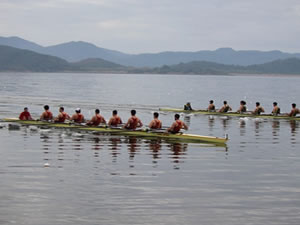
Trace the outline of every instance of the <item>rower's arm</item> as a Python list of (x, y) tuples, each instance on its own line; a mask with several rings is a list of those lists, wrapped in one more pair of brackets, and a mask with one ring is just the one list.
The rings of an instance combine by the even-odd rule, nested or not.
[(184, 123), (183, 124), (183, 128), (186, 130), (188, 130), (188, 126)]

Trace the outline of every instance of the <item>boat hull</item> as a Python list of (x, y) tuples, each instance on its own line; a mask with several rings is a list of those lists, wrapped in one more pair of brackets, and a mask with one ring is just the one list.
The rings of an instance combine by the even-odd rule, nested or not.
[(95, 127), (90, 127), (88, 126), (69, 123), (55, 123), (43, 121), (23, 121), (18, 119), (12, 118), (7, 118), (2, 121), (8, 122), (12, 122), (17, 123), (24, 125), (32, 125), (53, 128), (72, 129), (76, 130), (104, 133), (117, 134), (127, 136), (135, 136), (142, 137), (159, 138), (166, 139), (183, 141), (192, 142), (204, 142), (218, 144), (225, 144), (228, 139), (219, 137), (210, 136), (206, 136), (191, 134), (182, 134), (184, 133), (173, 134), (162, 131), (161, 132), (148, 130), (147, 129), (141, 130), (130, 130), (119, 128), (113, 128), (101, 126)]

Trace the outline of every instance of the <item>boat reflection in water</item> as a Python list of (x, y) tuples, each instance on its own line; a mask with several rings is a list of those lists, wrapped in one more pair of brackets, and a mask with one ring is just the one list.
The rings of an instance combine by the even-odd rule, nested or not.
[(171, 158), (173, 163), (174, 163), (174, 169), (180, 169), (179, 164), (184, 162), (184, 160), (186, 153), (188, 149), (188, 144), (186, 143), (171, 143), (167, 146), (169, 147), (171, 152), (170, 151), (169, 158)]
[[(137, 175), (140, 171), (135, 168), (145, 165), (151, 165), (155, 169), (159, 164), (164, 165), (166, 159), (170, 159), (174, 169), (179, 169), (181, 164), (185, 162), (188, 155), (188, 150), (190, 146), (194, 149), (205, 148), (209, 148), (214, 147), (219, 149), (224, 148), (227, 152), (227, 147), (212, 144), (195, 142), (191, 144), (187, 142), (181, 142), (177, 140), (169, 140), (149, 137), (145, 138), (130, 136), (108, 135), (107, 134), (84, 132), (73, 132), (68, 130), (52, 129), (40, 129), (36, 132), (28, 134), (28, 130), (22, 129), (15, 132), (20, 132), (24, 133), (26, 130), (27, 142), (39, 136), (39, 142), (34, 143), (41, 146), (39, 148), (42, 152), (42, 162), (48, 167), (57, 168), (76, 167), (86, 165), (92, 157), (91, 166), (98, 171), (94, 173), (98, 175), (99, 169), (108, 164), (112, 163), (116, 165), (115, 169), (109, 174), (119, 175), (126, 171), (131, 175)], [(125, 166), (125, 170), (121, 169)]]

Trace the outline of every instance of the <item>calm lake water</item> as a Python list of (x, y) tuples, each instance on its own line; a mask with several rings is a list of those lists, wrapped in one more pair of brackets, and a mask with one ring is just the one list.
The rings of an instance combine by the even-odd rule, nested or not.
[[(189, 133), (218, 136), (228, 134), (230, 139), (226, 147), (203, 144), (169, 142), (162, 140), (150, 140), (132, 137), (116, 136), (72, 132), (58, 129), (37, 129), (23, 126), (20, 130), (9, 130), (6, 123), (0, 123), (4, 127), (0, 129), (0, 224), (37, 225), (87, 225), (102, 224), (106, 225), (159, 224), (247, 225), (258, 224), (298, 225), (300, 220), (300, 146), (299, 121), (248, 119), (194, 115), (182, 115), (183, 120), (190, 126)], [(268, 113), (272, 110), (272, 101), (277, 101), (283, 112), (290, 111), (290, 104), (294, 102), (300, 106), (300, 77), (244, 76), (130, 75), (84, 74), (62, 74), (0, 73), (0, 118), (17, 117), (24, 107), (28, 106), (33, 116), (37, 118), (43, 111), (42, 106), (48, 103), (56, 116), (59, 106), (64, 106), (68, 114), (73, 114), (75, 108), (80, 107), (87, 118), (92, 116), (95, 108), (100, 108), (105, 118), (109, 118), (113, 109), (117, 109), (124, 121), (128, 119), (131, 108), (135, 108), (144, 124), (148, 124), (152, 117), (152, 113), (162, 107), (180, 107), (189, 100), (194, 108), (206, 108), (210, 99), (214, 99), (217, 106), (221, 106), (224, 99), (236, 110), (240, 100), (246, 100), (249, 110), (254, 109), (255, 101), (260, 101)], [(166, 127), (173, 122), (173, 113), (161, 112), (160, 117)]]

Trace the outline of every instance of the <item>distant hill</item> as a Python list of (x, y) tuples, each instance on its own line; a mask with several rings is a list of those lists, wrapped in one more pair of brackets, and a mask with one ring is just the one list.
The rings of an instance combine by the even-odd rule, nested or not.
[(77, 71), (96, 72), (110, 72), (108, 73), (117, 72), (127, 72), (128, 68), (129, 67), (124, 66), (114, 63), (101, 59), (97, 59), (89, 59), (83, 60), (79, 62), (74, 63), (70, 63), (72, 67), (72, 69)]
[(167, 74), (211, 74), (216, 75), (239, 74), (300, 74), (300, 58), (288, 58), (290, 59), (277, 60), (267, 63), (248, 66), (244, 66), (228, 65), (209, 62), (203, 61), (197, 61), (186, 63), (182, 63), (174, 65), (168, 66), (167, 65), (151, 69), (151, 68), (143, 70), (138, 68), (131, 72), (140, 73)]
[(159, 67), (165, 65), (171, 65), (196, 61), (206, 61), (229, 65), (240, 65), (247, 66), (255, 64), (261, 64), (280, 59), (295, 58), (300, 58), (300, 53), (286, 53), (279, 51), (250, 51), (246, 50), (240, 51), (236, 51), (230, 48), (221, 48), (214, 51), (179, 52), (168, 52), (141, 54), (128, 54), (103, 48), (101, 48), (89, 43), (80, 41), (78, 42), (70, 42), (52, 46), (44, 47), (17, 37), (0, 37), (0, 45), (4, 45), (35, 51), (39, 53), (60, 57), (70, 62), (75, 62), (91, 58), (99, 58), (119, 64), (128, 66), (141, 67)]
[(63, 59), (56, 57), (37, 53), (32, 51), (15, 48), (7, 46), (0, 46), (0, 71), (7, 71), (30, 72), (65, 72), (69, 71), (88, 72), (127, 72), (128, 68), (124, 66), (100, 59), (88, 59), (75, 63), (70, 63)]
[(52, 72), (65, 71), (70, 69), (69, 63), (65, 60), (52, 56), (40, 54), (32, 51), (19, 49), (11, 47), (5, 46), (0, 46), (0, 71), (12, 71), (45, 72)]
[(132, 73), (169, 74), (224, 74), (254, 74), (300, 74), (300, 59), (298, 58), (281, 59), (266, 63), (247, 66), (228, 65), (211, 62), (201, 61), (196, 61), (171, 65), (166, 65), (154, 68), (144, 68), (128, 67), (101, 59), (97, 58), (87, 59), (74, 63), (70, 63), (63, 59), (56, 57), (37, 53), (32, 51), (5, 46), (0, 46), (0, 71), (39, 72), (83, 72), (116, 73)]
[(277, 74), (299, 74), (300, 76), (300, 59), (298, 58), (288, 58), (290, 59), (276, 60), (271, 62), (258, 65), (253, 65), (245, 67), (245, 70), (249, 72), (253, 71), (255, 73)]

